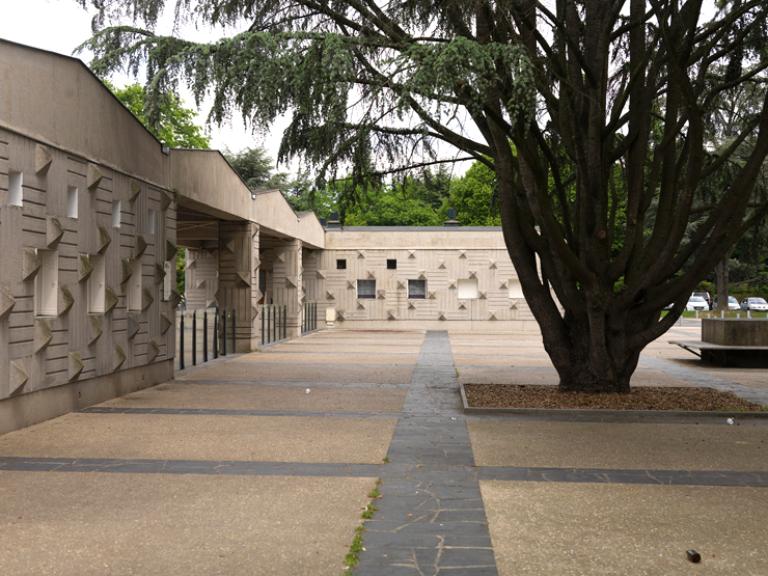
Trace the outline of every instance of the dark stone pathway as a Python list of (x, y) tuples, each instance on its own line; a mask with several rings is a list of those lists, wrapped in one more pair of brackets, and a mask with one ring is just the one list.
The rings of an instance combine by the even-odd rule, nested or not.
[(388, 452), (389, 464), (381, 469), (381, 498), (375, 502), (378, 509), (373, 519), (365, 522), (364, 551), (354, 573), (367, 576), (434, 576), (447, 572), (469, 576), (496, 575), (497, 571), (468, 433), (460, 411), (457, 379), (447, 332), (430, 332), (426, 336), (412, 379), (410, 388)]

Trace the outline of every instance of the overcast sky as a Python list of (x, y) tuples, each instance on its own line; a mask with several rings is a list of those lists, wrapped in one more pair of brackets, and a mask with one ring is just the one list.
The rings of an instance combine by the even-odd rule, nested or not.
[[(0, 0), (0, 37), (9, 40), (72, 56), (75, 48), (90, 37), (93, 10), (85, 10), (74, 0)], [(213, 148), (228, 148), (234, 152), (256, 145), (264, 145), (272, 156), (276, 158), (281, 132), (286, 122), (280, 123), (268, 134), (254, 133), (244, 125), (240, 118), (234, 118), (230, 125), (209, 127)], [(198, 30), (191, 26), (182, 29), (181, 34), (186, 38), (194, 40), (209, 40), (224, 34), (221, 30), (208, 29)], [(172, 19), (168, 16), (158, 27), (158, 32), (171, 33)], [(114, 76), (114, 83), (119, 86), (134, 81), (129, 76)], [(199, 112), (199, 124), (204, 125), (208, 109), (204, 103)], [(190, 95), (181, 93), (182, 97), (190, 108), (196, 108)], [(90, 55), (81, 54), (76, 56), (88, 62)]]

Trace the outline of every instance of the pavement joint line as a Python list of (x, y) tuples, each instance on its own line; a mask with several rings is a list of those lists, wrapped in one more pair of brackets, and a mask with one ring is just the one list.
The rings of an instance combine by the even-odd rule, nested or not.
[(201, 385), (227, 385), (250, 386), (256, 387), (261, 386), (293, 387), (300, 388), (347, 389), (406, 390), (410, 385), (406, 383), (393, 383), (389, 384), (357, 382), (353, 383), (324, 382), (306, 381), (270, 381), (236, 380), (194, 379), (175, 379), (166, 383), (188, 384)]
[(321, 463), (250, 461), (167, 460), (147, 459), (124, 459), (78, 458), (70, 459), (58, 457), (54, 458), (14, 456), (2, 456), (0, 460), (0, 471), (59, 472), (91, 472), (145, 474), (192, 474), (236, 476), (240, 475), (257, 476), (339, 477), (378, 477), (384, 464)]
[[(0, 456), (0, 471), (116, 472), (129, 473), (248, 475), (266, 475), (364, 477), (380, 476), (387, 478), (418, 477), (419, 481), (442, 485), (441, 477), (445, 474), (481, 480), (492, 480), (561, 483), (632, 484), (678, 486), (705, 486), (768, 487), (768, 471), (700, 470), (582, 468), (446, 465), (328, 463), (245, 461), (184, 460), (119, 458), (85, 458)], [(480, 511), (482, 507), (476, 506), (453, 508), (449, 505), (441, 511)], [(483, 502), (477, 497), (477, 505)]]
[(132, 414), (149, 415), (192, 415), (249, 416), (280, 417), (306, 417), (351, 418), (365, 419), (396, 418), (401, 414), (397, 411), (390, 412), (380, 411), (335, 411), (281, 410), (205, 408), (127, 407), (109, 407), (95, 406), (82, 409), (77, 412), (87, 414), (123, 414), (128, 415)]

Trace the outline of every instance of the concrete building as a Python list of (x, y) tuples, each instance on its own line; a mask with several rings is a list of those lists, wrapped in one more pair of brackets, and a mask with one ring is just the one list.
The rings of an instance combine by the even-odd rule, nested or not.
[(286, 338), (300, 336), (309, 309), (321, 328), (437, 328), (457, 330), (536, 329), (498, 229), (461, 227), (429, 228), (324, 228), (313, 213), (296, 214), (276, 190), (253, 195), (218, 151), (170, 150), (154, 138), (79, 60), (0, 40), (0, 433), (14, 429), (170, 379), (177, 347), (176, 314), (182, 296), (175, 291), (175, 259), (177, 247), (187, 250), (186, 305), (189, 309), (212, 307), (235, 311), (234, 346), (237, 352), (255, 350), (262, 342), (265, 304), (280, 306)]

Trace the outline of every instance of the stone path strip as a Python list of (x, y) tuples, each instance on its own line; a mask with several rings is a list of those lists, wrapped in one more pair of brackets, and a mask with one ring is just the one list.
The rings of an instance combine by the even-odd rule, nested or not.
[(437, 575), (447, 571), (468, 576), (497, 575), (497, 570), (468, 434), (464, 419), (460, 417), (456, 374), (453, 364), (450, 343), (446, 332), (427, 332), (401, 416), (396, 427), (388, 454), (389, 464), (381, 469), (381, 496), (375, 503), (378, 510), (372, 519), (365, 522), (364, 549), (354, 573), (369, 576)]

